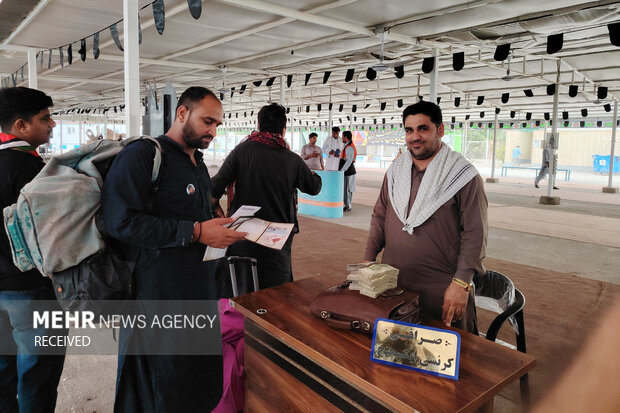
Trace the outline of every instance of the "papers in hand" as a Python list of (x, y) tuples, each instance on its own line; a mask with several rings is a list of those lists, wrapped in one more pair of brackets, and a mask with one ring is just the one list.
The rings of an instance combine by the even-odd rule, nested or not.
[[(232, 223), (225, 226), (240, 232), (247, 232), (245, 239), (270, 248), (277, 249), (282, 249), (289, 237), (295, 224), (287, 223), (275, 223), (267, 221), (254, 217), (254, 214), (261, 208), (257, 206), (250, 206), (244, 205), (237, 210), (231, 217), (237, 220)], [(207, 247), (202, 261), (208, 261), (224, 257), (226, 252), (226, 248), (219, 248)]]

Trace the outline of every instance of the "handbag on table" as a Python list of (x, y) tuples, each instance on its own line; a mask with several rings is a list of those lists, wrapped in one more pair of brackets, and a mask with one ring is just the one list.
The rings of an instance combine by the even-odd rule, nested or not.
[(355, 330), (370, 334), (373, 332), (374, 323), (377, 318), (386, 318), (409, 323), (418, 323), (420, 319), (419, 304), (419, 293), (396, 288), (386, 291), (376, 298), (372, 298), (361, 294), (356, 290), (349, 290), (350, 281), (346, 281), (342, 284), (330, 287), (319, 294), (311, 303), (310, 312), (314, 315), (325, 320), (328, 326), (335, 328)]

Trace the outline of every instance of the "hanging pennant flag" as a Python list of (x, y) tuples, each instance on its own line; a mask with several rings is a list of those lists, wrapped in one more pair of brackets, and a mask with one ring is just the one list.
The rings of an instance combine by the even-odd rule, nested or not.
[(455, 115), (454, 117), (453, 115), (451, 118), (451, 123), (455, 123), (456, 119)]
[(367, 79), (372, 81), (373, 80), (375, 79), (377, 74), (375, 70), (369, 67), (367, 70), (366, 75)]
[(478, 124), (478, 128), (482, 128), (482, 124), (480, 121)]
[(584, 118), (588, 116), (588, 110), (586, 109), (581, 109), (581, 114), (583, 118), (584, 116)]
[(482, 104), (484, 101), (484, 96), (478, 96), (477, 99), (477, 105), (482, 105)]
[(40, 69), (44, 68), (43, 67), (44, 59), (44, 51), (41, 51), (40, 54)]
[(78, 52), (82, 61), (85, 61), (86, 57), (86, 43), (85, 39), (81, 39), (80, 46), (80, 50), (79, 48)]
[(536, 124), (537, 127), (540, 126), (541, 122), (540, 120), (536, 120), (535, 124)]
[(433, 71), (434, 67), (435, 58), (433, 57), (425, 57), (423, 61), (422, 67), (422, 71), (427, 74)]
[(504, 123), (499, 123), (499, 127), (500, 129), (504, 127)]
[(231, 89), (230, 87), (231, 93), (230, 97), (232, 98), (234, 95), (235, 87), (231, 87)]
[(334, 105), (330, 102), (328, 106), (328, 110), (331, 111), (332, 111), (333, 106)]
[(525, 123), (522, 123), (522, 127), (525, 128), (527, 127), (527, 123), (523, 122)]
[(16, 81), (17, 81), (15, 73), (11, 74), (11, 75), (13, 86), (14, 87), (16, 87)]
[(515, 118), (516, 114), (516, 113), (515, 111), (511, 111), (510, 113), (510, 117), (513, 118)]
[(608, 103), (603, 106), (605, 111), (608, 112), (612, 111), (611, 110), (611, 105)]
[(550, 116), (549, 112), (545, 112), (544, 115), (544, 119), (548, 121), (550, 120)]
[(355, 105), (352, 105), (352, 112), (354, 112), (354, 114), (357, 110), (357, 105), (353, 104)]
[(364, 108), (365, 109), (367, 109), (370, 105), (371, 104), (366, 104)]
[(271, 78), (266, 82), (266, 86), (268, 87), (271, 87), (273, 84), (275, 80), (275, 76)]
[(309, 113), (310, 109), (310, 106), (308, 106), (310, 105), (306, 106), (306, 113)]
[(381, 111), (385, 110), (386, 106), (386, 102), (381, 102), (380, 105), (380, 109)]
[(573, 98), (577, 96), (578, 90), (578, 85), (570, 85), (569, 88), (569, 96)]
[(343, 111), (343, 104), (340, 104), (339, 107), (338, 111), (341, 112)]
[(524, 89), (524, 94), (528, 97), (533, 97), (534, 95), (531, 89), (526, 89), (525, 91)]
[(322, 106), (321, 104), (317, 104), (317, 111), (320, 112), (322, 107)]
[(495, 108), (495, 114), (499, 114), (500, 112), (500, 108)]
[(454, 104), (455, 107), (459, 107), (460, 105), (461, 98), (459, 97), (455, 97)]
[(597, 91), (597, 95), (598, 99), (604, 99), (607, 97), (608, 93), (608, 88), (606, 87), (599, 86)]
[(287, 82), (287, 87), (289, 87), (290, 88), (292, 84), (293, 75), (291, 74), (289, 75), (287, 75), (287, 79), (286, 84)]
[(63, 51), (62, 47), (59, 47), (60, 61), (61, 67), (64, 67), (64, 64)]
[(307, 85), (311, 77), (311, 73), (307, 73), (305, 76), (305, 81), (304, 86), (308, 86)]
[(501, 61), (505, 60), (508, 56), (510, 52), (510, 48), (511, 44), (507, 43), (508, 44), (498, 45), (497, 47), (494, 54), (494, 60), (497, 61)]
[(526, 120), (529, 120), (527, 121), (531, 120), (532, 116), (532, 113), (528, 112), (526, 114)]
[(138, 15), (138, 35), (139, 45), (141, 45), (142, 41), (142, 37), (141, 24)]
[(566, 120), (567, 119), (569, 119), (569, 112), (567, 111), (563, 111), (562, 116), (562, 118)]
[(188, 5), (190, 13), (194, 19), (199, 19), (201, 15), (202, 7), (202, 1), (200, 0), (187, 0)]
[(505, 104), (508, 103), (510, 94), (508, 93), (503, 93), (501, 98), (501, 102)]
[(455, 71), (459, 71), (463, 69), (464, 65), (464, 52), (460, 52), (458, 53), (454, 53), (453, 56), (453, 68)]
[(72, 58), (73, 60), (72, 53), (72, 44), (69, 44), (68, 48), (67, 49), (67, 61), (70, 66), (72, 63)]
[(441, 98), (439, 95), (437, 98), (437, 105), (439, 105), (440, 104)]
[(480, 113), (480, 118), (484, 118), (485, 114), (484, 110), (483, 112), (482, 110)]
[(399, 65), (401, 66), (394, 67), (395, 74), (396, 78), (400, 79), (404, 77), (404, 65)]
[(354, 75), (355, 69), (352, 68), (347, 70), (345, 78), (345, 82), (348, 82), (352, 80)]
[(165, 19), (164, 0), (155, 0), (152, 4), (153, 13), (155, 25), (158, 33), (161, 35), (163, 34), (165, 26)]
[(51, 67), (52, 57), (52, 49), (49, 49), (48, 54), (48, 69), (52, 68)]
[(616, 23), (610, 24), (607, 25), (609, 33), (611, 44), (615, 46), (620, 46), (620, 22)]
[(398, 108), (401, 108), (403, 105), (403, 99), (398, 99), (397, 104)]
[(97, 33), (95, 33), (93, 37), (93, 55), (94, 59), (98, 59), (99, 55), (100, 55), (99, 42), (99, 32)]
[(223, 101), (224, 99), (224, 94), (222, 93), (218, 94), (220, 95), (220, 101)]
[(246, 89), (246, 84), (245, 84), (241, 86), (239, 92), (239, 94), (243, 94)]
[(255, 87), (259, 87), (262, 83), (262, 80), (258, 80), (260, 81), (254, 81), (253, 84)]
[(326, 83), (328, 80), (332, 72), (330, 71), (326, 71), (324, 74), (323, 80), (323, 84), (327, 84)]
[(585, 127), (585, 121), (580, 121), (580, 126), (581, 128)]
[(110, 26), (110, 29), (111, 35), (116, 45), (120, 51), (124, 51), (124, 50), (120, 41), (118, 33), (117, 25), (115, 24), (114, 24)]
[(563, 32), (558, 34), (548, 36), (547, 41), (547, 54), (553, 54), (561, 50), (563, 46)]
[(555, 94), (556, 86), (555, 84), (549, 84), (548, 86), (547, 84), (546, 91), (547, 95), (551, 95), (550, 96)]
[(602, 121), (598, 120), (600, 121), (597, 121), (597, 127), (601, 127), (602, 125)]

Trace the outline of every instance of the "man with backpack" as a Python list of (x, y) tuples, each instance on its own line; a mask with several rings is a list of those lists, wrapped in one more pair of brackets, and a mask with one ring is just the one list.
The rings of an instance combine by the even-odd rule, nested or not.
[[(217, 127), (222, 123), (223, 111), (221, 103), (211, 91), (202, 87), (190, 87), (180, 97), (177, 105), (175, 122), (166, 134), (157, 138), (162, 148), (162, 160), (157, 192), (153, 191), (151, 180), (154, 160), (154, 145), (146, 140), (130, 144), (116, 156), (107, 174), (102, 193), (102, 208), (106, 233), (113, 238), (140, 250), (134, 274), (136, 300), (217, 300), (212, 263), (202, 261), (205, 245), (224, 248), (247, 235), (222, 226), (233, 221), (229, 218), (213, 218), (211, 207), (211, 180), (199, 149), (206, 149), (215, 136)], [(135, 330), (121, 328), (119, 340), (119, 362), (114, 412), (178, 412), (211, 411), (218, 403), (222, 393), (222, 356), (149, 355), (145, 354), (125, 355), (127, 349), (135, 349), (139, 342), (148, 344), (149, 336)]]
[[(33, 328), (33, 311), (39, 300), (49, 300), (50, 310), (61, 310), (56, 302), (51, 280), (43, 276), (36, 268), (22, 273), (13, 263), (8, 237), (3, 228), (0, 232), (0, 411), (9, 413), (18, 412), (54, 412), (56, 403), (58, 386), (64, 363), (64, 348), (59, 349), (62, 355), (43, 355), (35, 347), (35, 336), (66, 335), (66, 330), (53, 330), (39, 327)], [(44, 165), (37, 151), (38, 146), (46, 144), (55, 125), (48, 109), (54, 105), (52, 99), (41, 91), (24, 87), (0, 88), (0, 197), (0, 210), (16, 202), (21, 189), (37, 175)]]

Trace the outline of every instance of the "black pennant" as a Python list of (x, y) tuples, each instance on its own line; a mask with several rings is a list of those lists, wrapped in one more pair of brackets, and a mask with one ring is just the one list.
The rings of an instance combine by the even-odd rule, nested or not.
[(370, 105), (371, 104), (366, 104), (364, 108), (365, 109), (367, 109)]
[(562, 118), (566, 120), (567, 119), (569, 119), (569, 112), (567, 111), (563, 111), (562, 116)]
[(508, 56), (510, 52), (510, 48), (511, 44), (507, 43), (508, 44), (498, 45), (497, 47), (494, 54), (494, 60), (497, 61), (501, 61), (505, 60)]
[(287, 75), (287, 80), (286, 82), (288, 88), (289, 86), (289, 89), (292, 83), (293, 75), (291, 74), (289, 75)]
[(524, 89), (524, 94), (528, 97), (533, 97), (534, 95), (531, 89), (526, 89), (525, 91)]
[(570, 85), (569, 88), (569, 96), (573, 98), (577, 96), (578, 90), (578, 85)]
[(455, 97), (454, 104), (455, 107), (459, 107), (460, 106), (460, 102), (461, 98), (459, 97)]
[(608, 103), (603, 106), (605, 111), (608, 112), (612, 111), (611, 110), (611, 105)]
[(63, 51), (62, 47), (59, 47), (60, 63), (62, 68), (63, 66), (64, 68), (64, 60)]
[(548, 121), (550, 120), (550, 116), (549, 112), (545, 112), (544, 115), (544, 119)]
[(78, 52), (82, 61), (85, 61), (86, 57), (86, 41), (85, 39), (81, 39), (80, 46), (80, 50), (79, 48)]
[(439, 105), (440, 104), (441, 98), (439, 95), (437, 98), (437, 105)]
[(366, 74), (366, 78), (371, 81), (375, 79), (377, 74), (375, 70), (369, 67), (367, 70)]
[(501, 110), (499, 109), (501, 108), (495, 108), (495, 114), (499, 114)]
[(52, 57), (52, 49), (49, 49), (48, 54), (48, 69), (52, 68), (51, 67)]
[(400, 109), (403, 105), (403, 99), (398, 99), (397, 104), (397, 105)]
[(597, 127), (601, 127), (602, 125), (602, 121), (598, 120), (600, 121), (597, 121)]
[(529, 120), (527, 121), (531, 120), (532, 116), (532, 113), (528, 112), (526, 114), (526, 120)]
[(610, 24), (607, 25), (609, 33), (611, 44), (615, 46), (620, 46), (620, 22), (616, 23)]
[(456, 119), (455, 115), (454, 117), (453, 115), (451, 118), (451, 123), (455, 123)]
[(386, 102), (381, 102), (380, 105), (380, 109), (381, 111), (385, 110), (386, 106)]
[(268, 87), (272, 86), (275, 80), (275, 76), (271, 78), (266, 82), (266, 86)]
[(510, 94), (508, 93), (503, 93), (501, 98), (501, 102), (505, 104), (508, 103)]
[(547, 84), (546, 91), (547, 95), (549, 95), (550, 96), (555, 94), (556, 86), (555, 84), (549, 84), (548, 86)]
[(306, 107), (306, 113), (309, 113), (310, 109), (310, 107), (308, 104)]
[(584, 118), (588, 116), (588, 110), (586, 109), (581, 109), (581, 114), (583, 118), (584, 116)]
[(155, 25), (158, 33), (161, 35), (163, 34), (165, 26), (165, 19), (164, 0), (155, 0), (152, 4), (153, 13)]
[(427, 74), (433, 71), (434, 67), (435, 59), (434, 57), (427, 57), (423, 59), (422, 67), (422, 71)]
[(240, 87), (239, 94), (243, 94), (246, 89), (246, 84), (244, 84)]
[(585, 121), (580, 121), (580, 126), (581, 128), (585, 127)]
[(535, 124), (537, 127), (540, 126), (541, 122), (540, 120), (536, 120)]
[(331, 111), (332, 111), (333, 105), (334, 104), (330, 102), (328, 106), (328, 110)]
[(608, 88), (606, 87), (599, 86), (597, 91), (597, 95), (598, 99), (604, 99), (607, 97), (608, 93)]
[(99, 55), (100, 55), (99, 42), (99, 32), (97, 33), (95, 33), (93, 37), (93, 55), (94, 59), (98, 59)]
[(259, 87), (262, 83), (262, 80), (258, 80), (260, 81), (254, 81), (253, 84), (255, 87)]
[(40, 69), (44, 68), (43, 67), (44, 59), (44, 51), (41, 51), (40, 54)]
[(480, 118), (484, 118), (485, 114), (484, 110), (483, 112), (482, 110), (480, 113)]
[(323, 80), (323, 84), (326, 84), (332, 72), (331, 71), (327, 71), (324, 73)]
[(199, 19), (201, 15), (202, 7), (202, 1), (200, 0), (187, 0), (188, 5), (190, 13), (194, 19)]
[(309, 73), (305, 75), (305, 81), (304, 85), (305, 87), (308, 83), (311, 77), (311, 73)]
[(354, 112), (354, 114), (357, 110), (357, 105), (353, 104), (352, 107), (352, 112)]
[(510, 117), (513, 118), (515, 118), (516, 114), (516, 113), (515, 111), (511, 111), (510, 113)]
[(68, 48), (67, 49), (67, 61), (70, 66), (72, 63), (72, 44), (69, 44)]
[(404, 65), (399, 65), (401, 66), (394, 67), (395, 74), (396, 78), (400, 79), (404, 77)]
[(355, 69), (352, 68), (347, 70), (345, 78), (345, 82), (348, 82), (352, 80), (354, 75)]
[(124, 50), (120, 41), (118, 33), (117, 25), (115, 24), (114, 24), (110, 26), (110, 29), (111, 35), (115, 43), (119, 50), (124, 51)]
[(455, 71), (459, 71), (463, 69), (464, 65), (464, 52), (460, 52), (458, 53), (454, 53), (453, 56), (453, 68)]
[(547, 41), (547, 54), (553, 54), (561, 50), (563, 46), (563, 32), (558, 34), (548, 36)]
[(317, 111), (320, 112), (322, 107), (322, 106), (321, 104), (317, 104)]
[(341, 112), (343, 111), (343, 106), (344, 108), (343, 104), (340, 104), (339, 107), (338, 111)]
[(477, 105), (482, 105), (482, 104), (484, 101), (484, 96), (478, 96), (477, 99)]
[(138, 42), (140, 46), (142, 42), (142, 37), (141, 24), (138, 15)]

